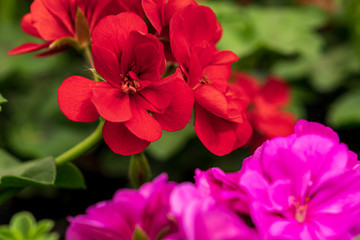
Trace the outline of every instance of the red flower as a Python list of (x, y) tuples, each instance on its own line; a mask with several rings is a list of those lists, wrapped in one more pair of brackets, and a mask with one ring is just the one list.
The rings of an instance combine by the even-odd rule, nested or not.
[(250, 107), (247, 113), (247, 116), (253, 127), (257, 132), (253, 136), (250, 144), (254, 150), (266, 140), (278, 136), (286, 136), (293, 133), (294, 126), (297, 118), (291, 113), (283, 110), (284, 107), (288, 106), (290, 99), (290, 87), (281, 79), (273, 75), (272, 76), (268, 76), (263, 86), (260, 85), (258, 80), (250, 76), (243, 73), (236, 73), (234, 83), (235, 87), (245, 95), (246, 95), (250, 102)]
[(144, 150), (148, 145), (161, 137), (162, 129), (173, 131), (181, 129), (188, 123), (192, 113), (193, 99), (191, 91), (184, 81), (179, 71), (168, 77), (161, 80), (161, 74), (165, 71), (163, 47), (160, 41), (152, 35), (148, 34), (145, 22), (136, 14), (128, 12), (113, 16), (109, 16), (103, 19), (94, 30), (92, 48), (94, 57), (95, 69), (107, 82), (95, 82), (85, 78), (77, 76), (70, 77), (63, 82), (58, 91), (58, 99), (60, 108), (67, 117), (73, 121), (90, 122), (101, 116), (106, 120), (103, 130), (104, 140), (115, 153), (126, 155), (137, 154)]
[(119, 0), (52, 0), (35, 0), (31, 5), (31, 12), (25, 15), (22, 19), (21, 26), (24, 32), (47, 41), (43, 43), (26, 43), (8, 52), (12, 55), (24, 53), (45, 49), (47, 49), (43, 52), (36, 56), (45, 56), (53, 54), (73, 46), (82, 48), (90, 44), (90, 37), (97, 23), (104, 17), (108, 15), (118, 14), (118, 13), (131, 10), (141, 15), (143, 14), (139, 0), (131, 0), (129, 1)]
[(199, 6), (188, 6), (182, 11), (175, 15), (171, 21), (170, 26), (170, 37), (172, 50), (175, 57), (187, 79), (188, 84), (193, 91), (195, 102), (195, 130), (201, 142), (213, 153), (217, 155), (225, 155), (236, 149), (246, 143), (252, 132), (251, 127), (245, 116), (245, 111), (247, 107), (247, 102), (236, 90), (231, 88), (227, 82), (231, 72), (231, 63), (237, 61), (237, 56), (233, 53), (229, 51), (218, 51), (214, 45), (219, 39), (221, 35), (221, 28), (216, 19), (215, 15), (210, 8)]
[(154, 28), (156, 32), (156, 35), (165, 40), (161, 42), (163, 42), (165, 50), (165, 55), (167, 60), (171, 61), (175, 61), (175, 60), (171, 53), (170, 45), (169, 40), (169, 27), (170, 21), (174, 14), (180, 11), (189, 5), (197, 5), (196, 0), (167, 0), (169, 1), (163, 0), (142, 0), (142, 6), (147, 17)]

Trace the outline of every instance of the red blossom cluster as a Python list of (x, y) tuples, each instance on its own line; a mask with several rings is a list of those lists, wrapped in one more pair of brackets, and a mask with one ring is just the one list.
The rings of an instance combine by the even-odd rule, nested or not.
[[(71, 120), (81, 122), (91, 122), (101, 117), (105, 120), (103, 131), (104, 140), (115, 153), (126, 155), (141, 153), (151, 142), (157, 141), (162, 136), (162, 130), (176, 131), (185, 127), (193, 115), (195, 130), (199, 139), (209, 151), (217, 155), (225, 155), (244, 145), (252, 135), (252, 127), (248, 120), (267, 138), (280, 134), (268, 131), (283, 131), (282, 127), (278, 130), (277, 125), (282, 126), (284, 114), (279, 114), (278, 106), (283, 106), (281, 94), (272, 96), (271, 84), (263, 89), (254, 100), (248, 96), (252, 89), (246, 82), (231, 85), (228, 81), (231, 75), (231, 64), (239, 59), (232, 51), (219, 51), (215, 45), (221, 39), (222, 29), (214, 13), (210, 8), (198, 5), (195, 0), (106, 0), (102, 1), (88, 0), (34, 0), (31, 6), (31, 12), (23, 17), (22, 29), (29, 34), (44, 39), (44, 43), (26, 43), (10, 51), (9, 54), (17, 54), (44, 49), (38, 56), (44, 56), (58, 52), (70, 47), (75, 47), (79, 50), (91, 47), (95, 69), (101, 81), (95, 81), (79, 76), (72, 76), (64, 80), (58, 91), (58, 100), (61, 111)], [(249, 101), (253, 102), (257, 110), (246, 113)], [(289, 134), (285, 129), (280, 135)], [(274, 127), (273, 123), (282, 120)]]
[(296, 121), (296, 116), (290, 112), (284, 110), (290, 103), (290, 88), (284, 80), (279, 77), (274, 75), (270, 75), (265, 79), (264, 84), (261, 84), (259, 80), (247, 74), (240, 72), (235, 72), (233, 79), (233, 84), (243, 95), (247, 97), (250, 104), (246, 114), (254, 130), (254, 132), (248, 144), (254, 150), (262, 144), (266, 140), (278, 136), (286, 136), (293, 133), (293, 131)]

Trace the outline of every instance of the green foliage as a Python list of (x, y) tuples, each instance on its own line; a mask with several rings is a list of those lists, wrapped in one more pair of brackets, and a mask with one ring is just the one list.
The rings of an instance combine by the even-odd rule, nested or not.
[(0, 113), (2, 109), (1, 104), (3, 104), (7, 102), (7, 98), (6, 100), (1, 94), (0, 92)]
[(165, 161), (178, 154), (181, 149), (185, 146), (189, 139), (195, 136), (194, 128), (192, 124), (188, 124), (185, 128), (179, 131), (173, 132), (169, 132), (163, 131), (162, 136), (158, 141), (154, 142), (147, 148), (147, 152), (156, 159), (161, 161)]
[(329, 113), (327, 117), (327, 120), (330, 125), (336, 127), (344, 127), (353, 125), (360, 124), (360, 89), (356, 89), (346, 93), (338, 98), (329, 108)]
[(67, 164), (56, 166), (54, 158), (50, 157), (23, 162), (12, 156), (2, 149), (0, 149), (0, 204), (16, 194), (23, 188), (29, 186), (38, 186), (42, 185), (47, 186), (54, 186), (62, 188), (84, 188), (85, 185), (83, 177), (80, 171), (72, 164)]
[(274, 72), (288, 79), (300, 78), (306, 76), (313, 80), (310, 82), (315, 89), (320, 92), (330, 92), (341, 86), (341, 85), (348, 76), (357, 72), (360, 67), (360, 62), (359, 58), (353, 50), (347, 45), (341, 45), (331, 49), (314, 59), (310, 60), (302, 58), (295, 61), (283, 61), (278, 63), (274, 68)]
[(281, 54), (288, 55), (297, 54), (305, 58), (313, 58), (317, 56), (323, 44), (322, 38), (316, 33), (316, 29), (323, 25), (326, 19), (326, 15), (321, 11), (315, 8), (307, 7), (302, 8), (280, 7), (265, 8), (252, 6), (250, 7), (242, 8), (234, 2), (208, 2), (205, 4), (213, 9), (222, 25), (223, 29), (223, 35), (218, 45), (219, 49), (233, 50), (240, 58), (253, 53), (257, 50), (262, 48), (274, 51)]
[(58, 233), (50, 233), (50, 232), (54, 225), (53, 221), (45, 219), (40, 221), (37, 223), (34, 217), (31, 213), (27, 212), (19, 212), (13, 216), (8, 226), (4, 225), (0, 226), (0, 240), (55, 240), (59, 239)]

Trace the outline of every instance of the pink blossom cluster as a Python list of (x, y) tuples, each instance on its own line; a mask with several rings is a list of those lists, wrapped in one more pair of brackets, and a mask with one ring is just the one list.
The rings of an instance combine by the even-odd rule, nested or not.
[(356, 154), (348, 149), (346, 145), (339, 142), (339, 137), (333, 130), (318, 123), (299, 120), (295, 126), (294, 133), (285, 137), (277, 137), (267, 141), (259, 147), (253, 155), (244, 160), (242, 169), (234, 173), (225, 173), (217, 167), (206, 171), (196, 170), (195, 177), (195, 184), (185, 182), (180, 184), (168, 182), (165, 174), (161, 175), (151, 182), (144, 185), (138, 190), (119, 190), (112, 200), (90, 207), (85, 214), (70, 219), (71, 224), (67, 231), (67, 240), (120, 239), (161, 239), (174, 240), (186, 239), (190, 240), (271, 239), (352, 239), (360, 233), (360, 170)]

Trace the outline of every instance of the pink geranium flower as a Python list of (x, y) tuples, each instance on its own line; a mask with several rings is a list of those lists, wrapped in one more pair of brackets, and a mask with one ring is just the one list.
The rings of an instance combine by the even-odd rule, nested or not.
[(161, 137), (162, 129), (169, 131), (181, 130), (189, 121), (192, 113), (193, 99), (191, 91), (178, 71), (167, 78), (160, 78), (165, 70), (165, 63), (163, 47), (160, 41), (152, 35), (148, 34), (145, 22), (137, 14), (127, 12), (114, 16), (109, 16), (102, 20), (94, 31), (92, 47), (96, 71), (107, 81), (92, 81), (86, 78), (78, 76), (73, 76), (66, 79), (58, 89), (58, 100), (61, 111), (71, 120), (82, 122), (91, 122), (101, 116), (106, 120), (103, 130), (104, 140), (115, 153), (126, 155), (141, 153), (148, 145)]
[(161, 236), (167, 238), (178, 233), (178, 229), (174, 220), (170, 218), (170, 213), (169, 196), (177, 183), (167, 181), (167, 174), (162, 174), (151, 182), (143, 185), (139, 190), (127, 189), (121, 189), (115, 194), (112, 200), (98, 203), (88, 208), (85, 215), (80, 215), (69, 219), (71, 224), (66, 233), (66, 239), (71, 240), (131, 240), (137, 228), (145, 233), (149, 240), (154, 240)]
[(300, 120), (295, 127), (295, 133), (286, 137), (278, 137), (267, 141), (250, 157), (245, 160), (241, 171), (240, 186), (248, 192), (251, 204), (251, 216), (263, 239), (351, 239), (355, 229), (359, 229), (358, 220), (360, 209), (360, 170), (356, 154), (349, 150), (345, 144), (340, 143), (337, 134), (329, 128), (317, 123)]
[(171, 209), (178, 222), (179, 230), (180, 231), (178, 239), (195, 240), (237, 240), (241, 239), (248, 240), (254, 240), (258, 239), (255, 229), (247, 225), (243, 218), (226, 205), (220, 203), (216, 201), (208, 195), (203, 193), (193, 185), (189, 183), (183, 183), (176, 187), (171, 194), (170, 199)]

